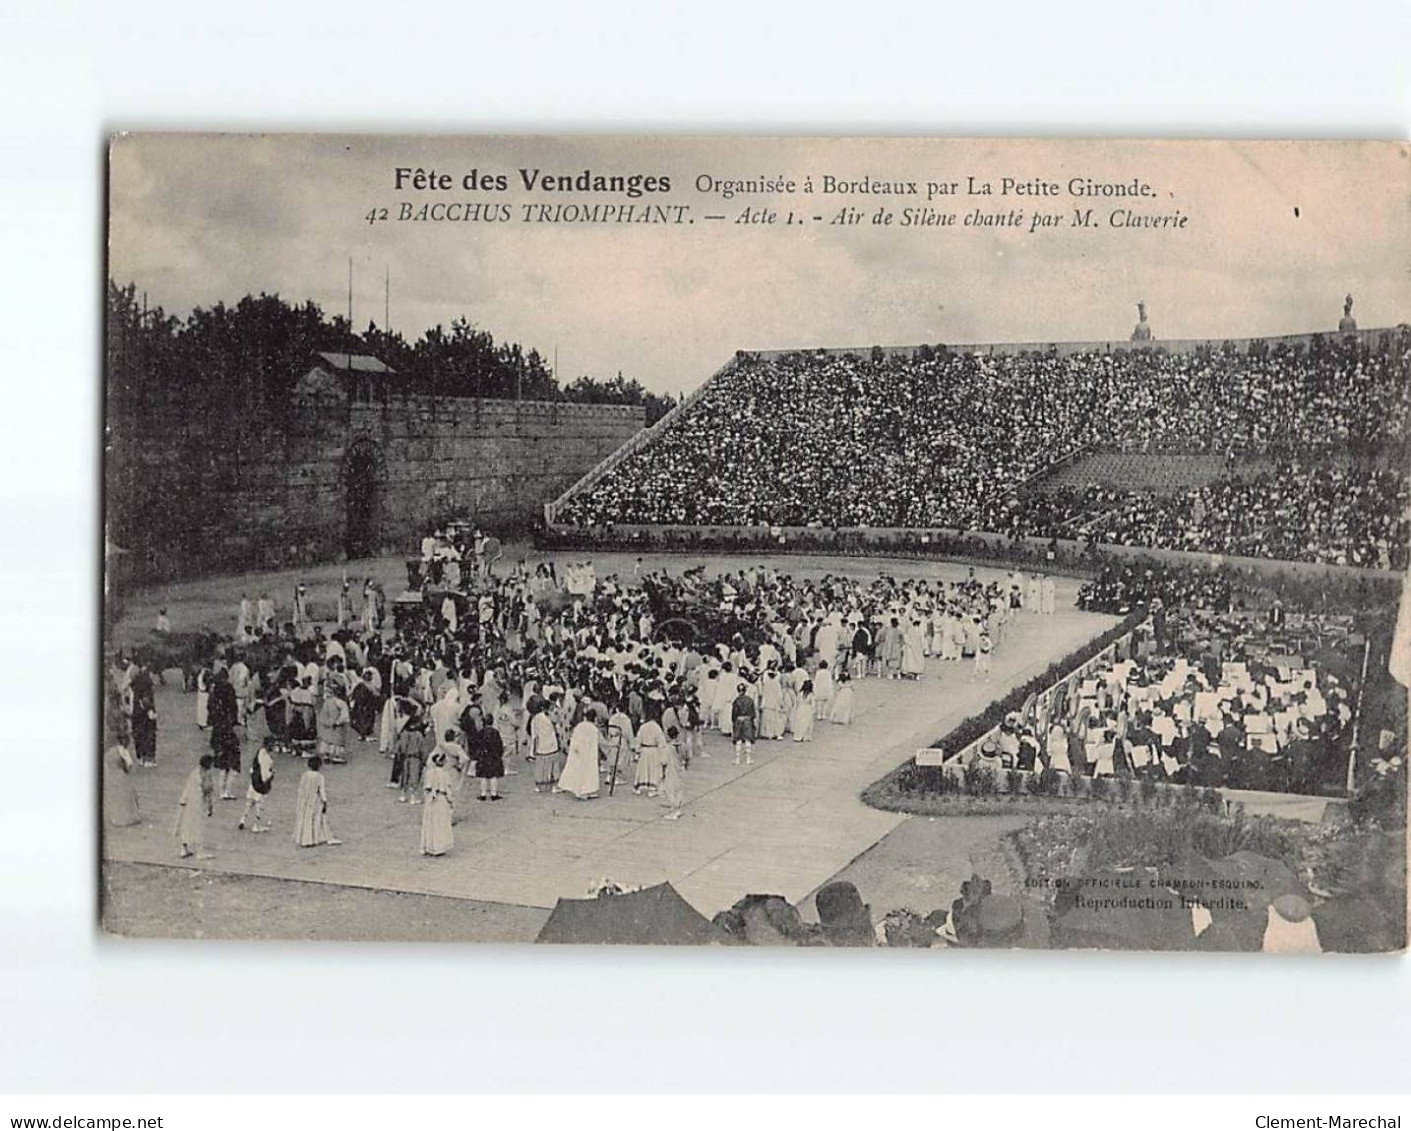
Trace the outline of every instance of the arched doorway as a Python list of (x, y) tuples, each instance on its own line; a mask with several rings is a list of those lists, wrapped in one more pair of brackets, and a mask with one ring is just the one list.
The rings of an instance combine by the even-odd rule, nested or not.
[(350, 559), (372, 556), (381, 546), (380, 516), (382, 487), (385, 478), (385, 461), (380, 448), (375, 442), (364, 438), (356, 440), (349, 446), (345, 458), (345, 493), (346, 503), (345, 554)]

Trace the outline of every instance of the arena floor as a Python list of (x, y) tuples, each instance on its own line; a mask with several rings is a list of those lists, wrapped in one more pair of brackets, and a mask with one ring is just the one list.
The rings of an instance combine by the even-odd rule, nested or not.
[[(991, 683), (971, 681), (971, 665), (931, 661), (921, 682), (867, 680), (856, 685), (856, 715), (851, 727), (821, 723), (812, 743), (761, 742), (752, 767), (735, 767), (728, 740), (716, 733), (706, 737), (706, 754), (687, 773), (684, 817), (665, 823), (659, 802), (623, 791), (591, 801), (533, 793), (527, 765), (505, 782), (506, 801), (479, 805), (471, 782), (459, 807), (455, 852), (444, 858), (419, 855), (420, 808), (399, 804), (387, 781), (388, 765), (371, 743), (354, 747), (350, 764), (327, 769), (331, 826), (344, 845), (297, 849), (290, 834), (299, 761), (281, 757), (267, 814), (274, 831), (258, 837), (235, 830), (244, 801), (218, 802), (207, 840), (212, 857), (193, 868), (177, 860), (171, 830), (182, 781), (208, 741), (194, 723), (194, 699), (171, 680), (159, 692), (159, 766), (135, 778), (145, 821), (133, 828), (105, 830), (103, 853), (106, 862), (105, 926), (122, 934), (261, 937), (529, 939), (559, 897), (580, 898), (600, 878), (639, 885), (669, 880), (707, 917), (750, 892), (776, 893), (807, 906), (808, 896), (912, 818), (870, 809), (857, 798), (860, 790), (951, 727), (1114, 623), (1116, 618), (1076, 610), (1076, 580), (1059, 578), (1055, 616), (1023, 615), (996, 652)], [(306, 580), (317, 609), (333, 609), (342, 566), (297, 572), (250, 574), (161, 587), (132, 599), (113, 637), (120, 644), (145, 634), (159, 606), (166, 607), (174, 630), (231, 629), (240, 592), (268, 591), (285, 606), (296, 580)], [(920, 853), (927, 909), (949, 903), (977, 863), (994, 861), (1000, 826), (983, 818), (955, 818), (937, 837), (917, 829), (905, 838), (912, 860)], [(779, 557), (768, 562), (796, 574), (963, 577), (968, 566), (875, 559)], [(906, 892), (874, 868), (849, 873), (879, 914)], [(742, 568), (746, 558), (652, 555), (643, 568)], [(349, 564), (349, 576), (378, 576), (394, 597), (405, 577), (399, 558)], [(595, 555), (598, 576), (633, 569), (632, 555)], [(387, 893), (417, 897), (415, 914), (402, 914)]]

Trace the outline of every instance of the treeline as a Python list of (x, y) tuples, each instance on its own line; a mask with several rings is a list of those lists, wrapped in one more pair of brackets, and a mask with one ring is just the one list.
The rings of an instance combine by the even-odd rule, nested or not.
[(107, 298), (107, 377), (112, 409), (128, 405), (191, 404), (206, 413), (276, 406), (285, 402), (317, 351), (374, 355), (397, 371), (388, 386), (399, 392), (451, 397), (569, 401), (644, 406), (648, 425), (662, 416), (676, 403), (619, 374), (608, 381), (582, 375), (564, 387), (537, 350), (499, 341), (464, 318), (426, 330), (414, 343), (371, 322), (363, 333), (354, 333), (345, 317), (327, 315), (311, 300), (295, 306), (277, 295), (246, 296), (234, 304), (194, 309), (184, 321), (146, 303), (134, 284), (120, 286), (109, 279)]

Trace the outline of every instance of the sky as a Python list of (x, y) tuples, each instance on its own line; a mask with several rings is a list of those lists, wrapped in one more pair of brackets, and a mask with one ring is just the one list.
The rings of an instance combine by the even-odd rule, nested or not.
[[(384, 322), (384, 281), (390, 277), (390, 324), (409, 338), (459, 317), (558, 361), (559, 377), (626, 375), (671, 395), (697, 387), (738, 349), (1126, 339), (1144, 299), (1156, 339), (1242, 337), (1334, 329), (1349, 292), (1362, 328), (1411, 321), (1411, 146), (1381, 142), (1157, 142), (714, 137), (514, 137), (140, 134), (117, 137), (110, 151), (109, 274), (175, 314), (263, 291), (345, 313), (352, 258), (354, 323)], [(519, 219), (524, 205), (557, 203), (685, 206), (690, 223), (658, 225), (529, 224)], [(557, 173), (635, 173), (670, 177), (671, 191), (630, 200), (621, 194), (525, 191), (520, 168)], [(508, 204), (510, 222), (398, 222), (399, 207), (471, 202)], [(697, 180), (793, 178), (796, 192), (723, 198)], [(822, 191), (824, 177), (916, 183), (920, 196)], [(1074, 197), (1067, 189), (1070, 179), (1151, 186), (1146, 198)], [(1109, 213), (1127, 207), (1144, 216), (1184, 216), (1183, 228), (1113, 228)], [(451, 190), (396, 189), (398, 167), (450, 174)], [(902, 208), (930, 208), (957, 215), (953, 227), (901, 227)], [(467, 192), (461, 184), (470, 170), (509, 177), (507, 192)], [(976, 209), (986, 216), (1024, 209), (1021, 227), (965, 226)], [(1057, 186), (1056, 195), (1000, 194), (1003, 179)], [(775, 210), (773, 224), (735, 224), (745, 208)], [(926, 200), (927, 182), (958, 185), (960, 192)], [(1029, 231), (1035, 211), (1061, 218), (1057, 226)], [(1073, 212), (1092, 207), (1093, 227), (1072, 227)], [(845, 207), (862, 214), (859, 224), (830, 224)], [(968, 194), (969, 178), (992, 185), (993, 195)], [(881, 208), (893, 213), (890, 227), (870, 223)], [(388, 208), (388, 221), (366, 222), (377, 208)], [(790, 209), (805, 223), (784, 224)]]

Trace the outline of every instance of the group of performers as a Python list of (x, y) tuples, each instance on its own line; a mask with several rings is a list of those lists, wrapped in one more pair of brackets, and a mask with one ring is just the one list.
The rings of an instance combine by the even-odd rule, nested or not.
[[(191, 774), (176, 829), (180, 852), (200, 852), (194, 829), (246, 781), (241, 831), (262, 832), (278, 755), (304, 758), (293, 837), (302, 846), (336, 843), (328, 826), (326, 769), (375, 750), (389, 761), (387, 783), (400, 803), (424, 806), (422, 852), (441, 856), (453, 847), (456, 802), (463, 796), (502, 801), (501, 780), (525, 770), (538, 793), (568, 795), (586, 801), (629, 786), (634, 795), (661, 800), (668, 820), (680, 819), (684, 803), (684, 776), (697, 759), (711, 756), (710, 731), (728, 740), (737, 764), (751, 766), (764, 743), (812, 741), (816, 724), (847, 726), (857, 710), (853, 687), (866, 678), (922, 678), (927, 656), (974, 660), (976, 676), (987, 673), (990, 655), (1019, 611), (1052, 611), (1052, 582), (1012, 575), (1004, 581), (899, 579), (883, 574), (870, 581), (831, 575), (811, 580), (761, 566), (707, 578), (702, 570), (609, 577), (575, 593), (559, 586), (556, 571), (520, 562), (503, 576), (487, 576), (472, 617), (424, 617), (394, 629), (382, 623), (374, 582), (364, 582), (362, 608), (354, 618), (344, 583), (335, 627), (310, 622), (304, 586), (296, 590), (295, 615), (280, 634), (265, 637), (264, 596), (251, 617), (244, 596), (237, 613), (237, 633), (198, 675), (197, 723), (210, 734), (211, 751)], [(151, 675), (121, 656), (111, 672), (117, 746), (147, 749), (155, 763), (155, 717), (138, 719)], [(705, 606), (711, 614), (693, 621), (677, 614)], [(256, 743), (253, 761), (244, 764), (245, 744)], [(147, 723), (153, 738), (137, 739)]]
[(497, 544), (478, 528), (469, 528), (464, 524), (453, 524), (430, 533), (421, 540), (421, 556), (407, 561), (408, 589), (419, 590), (426, 584), (457, 591), (473, 580), (485, 578), (498, 555), (495, 551)]
[[(315, 620), (310, 608), (307, 583), (300, 582), (295, 585), (292, 595), (289, 621), (281, 625), (278, 618), (278, 606), (267, 592), (261, 592), (254, 602), (242, 592), (236, 615), (234, 639), (235, 644), (250, 644), (265, 640), (276, 640), (290, 630), (296, 636), (302, 636), (313, 629)], [(376, 632), (386, 619), (386, 597), (381, 585), (373, 578), (364, 578), (360, 595), (355, 598), (352, 583), (345, 573), (337, 597), (336, 625), (339, 629), (355, 628), (365, 634)]]

